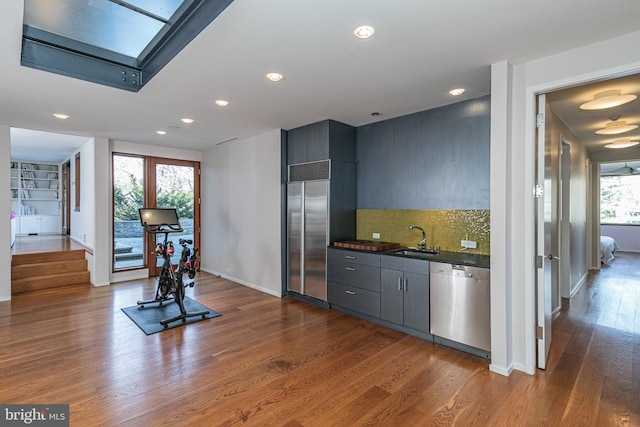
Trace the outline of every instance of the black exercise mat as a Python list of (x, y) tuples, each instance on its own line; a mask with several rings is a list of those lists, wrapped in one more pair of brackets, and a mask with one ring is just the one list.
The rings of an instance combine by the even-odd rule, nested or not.
[[(146, 304), (145, 308), (141, 309), (136, 305), (120, 309), (147, 335), (148, 335), (203, 320), (202, 316), (197, 316), (186, 318), (186, 323), (179, 320), (169, 323), (166, 329), (159, 321), (171, 318), (180, 314), (179, 306), (173, 301), (167, 301), (161, 307), (156, 303)], [(191, 298), (185, 296), (183, 303), (187, 313), (205, 311), (210, 311), (204, 317), (208, 319), (221, 316), (221, 314), (204, 306)]]

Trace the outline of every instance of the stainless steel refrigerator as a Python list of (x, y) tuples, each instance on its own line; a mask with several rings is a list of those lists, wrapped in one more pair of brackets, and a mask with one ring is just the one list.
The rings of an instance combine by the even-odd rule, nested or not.
[(289, 182), (287, 186), (287, 229), (288, 251), (288, 275), (287, 286), (289, 291), (326, 301), (327, 297), (326, 284), (326, 252), (329, 236), (328, 224), (329, 216), (329, 179), (324, 179)]

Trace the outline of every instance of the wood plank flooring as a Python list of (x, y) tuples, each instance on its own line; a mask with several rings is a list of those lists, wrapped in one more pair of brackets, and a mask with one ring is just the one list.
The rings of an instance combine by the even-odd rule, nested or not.
[(599, 426), (640, 425), (640, 254), (620, 254), (610, 267), (589, 275), (587, 282), (554, 323), (554, 338), (547, 370), (531, 376), (516, 371), (508, 378), (489, 372), (487, 360), (403, 334), (338, 313), (287, 298), (280, 299), (204, 273), (197, 276), (197, 286), (186, 293), (203, 304), (221, 313), (221, 317), (146, 336), (120, 309), (154, 294), (155, 282), (144, 280), (98, 288), (72, 287), (24, 293), (0, 304), (0, 403), (70, 403), (72, 426), (350, 426), (371, 425), (394, 426), (541, 426)]

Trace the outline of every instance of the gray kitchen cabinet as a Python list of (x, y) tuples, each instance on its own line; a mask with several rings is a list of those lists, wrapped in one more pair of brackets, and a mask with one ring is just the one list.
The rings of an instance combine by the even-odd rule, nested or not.
[(390, 256), (381, 256), (381, 275), (380, 290), (381, 308), (380, 315), (381, 319), (423, 332), (429, 333), (429, 262), (424, 260), (408, 259)]
[(328, 302), (334, 306), (376, 318), (380, 316), (380, 255), (333, 248), (327, 248), (328, 257), (327, 270)]
[(287, 156), (289, 165), (330, 159), (333, 161), (339, 161), (355, 163), (356, 159), (355, 146), (355, 134), (356, 130), (351, 126), (332, 120), (325, 120), (319, 122), (292, 129), (287, 132)]

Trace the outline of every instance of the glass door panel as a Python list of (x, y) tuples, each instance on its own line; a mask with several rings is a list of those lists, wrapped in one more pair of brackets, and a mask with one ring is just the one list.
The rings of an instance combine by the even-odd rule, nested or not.
[[(159, 208), (175, 208), (183, 232), (169, 234), (168, 239), (174, 244), (174, 253), (171, 258), (173, 264), (177, 265), (180, 258), (182, 248), (179, 244), (180, 239), (190, 240), (194, 243), (188, 246), (191, 248), (199, 246), (199, 163), (156, 158), (152, 160), (150, 182), (152, 186), (150, 205)], [(155, 238), (155, 243), (162, 243), (164, 239), (164, 234), (157, 234)], [(159, 257), (156, 261), (156, 275), (158, 273), (163, 261)]]
[(145, 266), (144, 251), (144, 243), (145, 233), (143, 228), (140, 224), (138, 209), (144, 207), (144, 158), (132, 156), (113, 154), (113, 271), (134, 268), (141, 268)]

